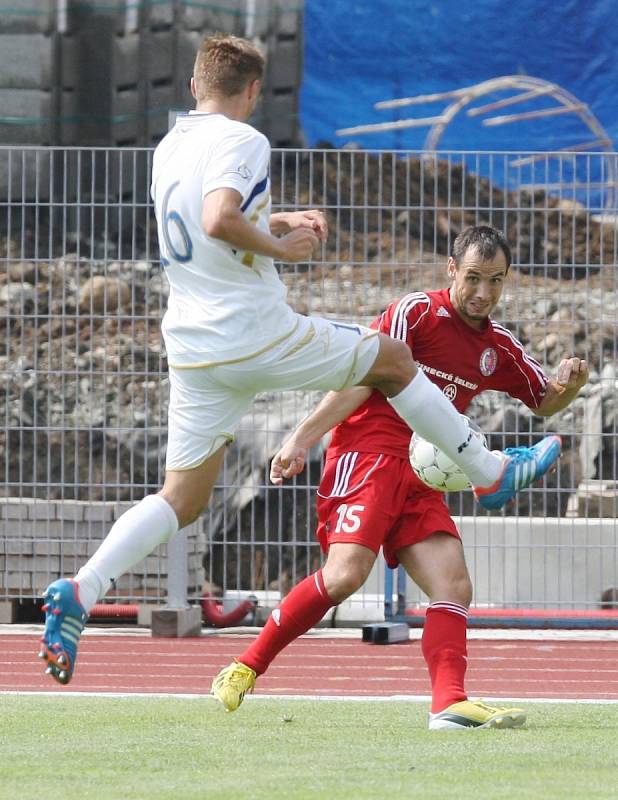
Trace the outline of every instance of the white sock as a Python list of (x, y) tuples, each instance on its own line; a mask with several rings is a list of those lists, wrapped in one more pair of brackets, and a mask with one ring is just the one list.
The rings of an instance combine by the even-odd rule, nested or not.
[(117, 579), (154, 550), (160, 544), (171, 540), (178, 530), (178, 520), (172, 507), (159, 495), (149, 495), (119, 517), (98, 549), (90, 559), (79, 571), (75, 578), (79, 586), (79, 594), (81, 603), (87, 612), (107, 593), (113, 580)]
[(488, 450), (477, 436), (470, 436), (470, 429), (455, 407), (438, 388), (419, 370), (410, 383), (397, 395), (388, 399), (391, 405), (410, 427), (423, 438), (433, 443), (450, 457), (464, 471), (474, 487), (490, 487), (501, 474), (503, 462), (500, 456)]

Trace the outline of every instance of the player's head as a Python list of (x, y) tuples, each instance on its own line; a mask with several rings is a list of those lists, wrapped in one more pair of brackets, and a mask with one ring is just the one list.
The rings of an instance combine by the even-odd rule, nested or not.
[(511, 253), (509, 245), (503, 233), (496, 228), (482, 225), (465, 228), (454, 240), (447, 268), (449, 276), (452, 280), (450, 295), (453, 305), (463, 319), (473, 327), (480, 328), (499, 302), (511, 261)]
[(191, 87), (198, 106), (212, 100), (225, 102), (231, 100), (246, 101), (249, 107), (247, 117), (253, 111), (258, 98), (264, 69), (265, 59), (258, 49), (249, 41), (232, 35), (216, 34), (204, 39), (197, 53)]

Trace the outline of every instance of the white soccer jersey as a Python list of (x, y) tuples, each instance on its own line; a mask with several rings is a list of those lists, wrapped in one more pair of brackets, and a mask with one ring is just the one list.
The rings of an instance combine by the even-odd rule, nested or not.
[(270, 257), (235, 250), (223, 241), (208, 236), (201, 227), (202, 201), (209, 192), (221, 188), (234, 188), (242, 195), (241, 210), (250, 221), (264, 231), (268, 231), (271, 208), (269, 171), (270, 147), (266, 138), (252, 127), (219, 114), (193, 112), (178, 118), (176, 124), (156, 148), (153, 163), (152, 192), (157, 220), (161, 260), (170, 285), (170, 295), (162, 326), (169, 364), (180, 367), (195, 366), (245, 357), (262, 350), (291, 332), (296, 324), (295, 314), (285, 301), (287, 292)]

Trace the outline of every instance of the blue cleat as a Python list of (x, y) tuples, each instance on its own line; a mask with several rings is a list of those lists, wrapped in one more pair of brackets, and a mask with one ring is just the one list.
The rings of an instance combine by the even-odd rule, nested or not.
[(45, 612), (45, 628), (41, 639), (42, 647), (38, 656), (48, 662), (46, 673), (65, 686), (71, 680), (77, 655), (77, 646), (88, 616), (79, 599), (78, 583), (68, 579), (60, 579), (49, 585), (43, 596), (45, 602), (41, 609)]
[(487, 510), (499, 510), (520, 491), (541, 479), (558, 459), (561, 451), (561, 438), (556, 435), (545, 436), (538, 444), (531, 447), (524, 447), (508, 448), (504, 451), (505, 463), (501, 476), (490, 488), (474, 488), (474, 493), (480, 505)]

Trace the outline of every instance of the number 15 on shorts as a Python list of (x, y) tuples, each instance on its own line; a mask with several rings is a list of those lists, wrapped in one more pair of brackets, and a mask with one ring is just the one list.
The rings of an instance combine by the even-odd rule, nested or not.
[(336, 509), (337, 519), (335, 533), (355, 533), (360, 528), (361, 522), (359, 514), (365, 510), (365, 505), (352, 505), (342, 504)]

